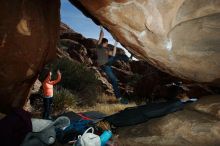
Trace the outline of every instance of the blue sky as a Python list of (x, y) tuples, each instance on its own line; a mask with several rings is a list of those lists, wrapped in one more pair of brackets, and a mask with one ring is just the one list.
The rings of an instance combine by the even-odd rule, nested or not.
[[(71, 3), (67, 0), (61, 0), (61, 21), (65, 23), (69, 26), (75, 31), (80, 33), (84, 36), (88, 38), (93, 38), (98, 39), (100, 30), (100, 27), (95, 24), (91, 19), (84, 16), (77, 8), (70, 4)], [(111, 35), (111, 34), (104, 30), (105, 38), (107, 38), (109, 41), (109, 43), (114, 44), (114, 40)], [(119, 43), (118, 47), (122, 47)]]
[[(67, 0), (61, 0), (61, 21), (65, 23), (70, 26), (73, 30), (80, 33), (86, 37), (89, 38), (93, 38), (98, 39), (99, 35), (100, 27), (95, 24), (91, 19), (84, 16), (77, 8), (70, 4), (71, 3)], [(109, 41), (111, 43), (115, 42), (110, 33), (108, 33), (105, 29), (104, 34), (105, 32), (105, 36)]]

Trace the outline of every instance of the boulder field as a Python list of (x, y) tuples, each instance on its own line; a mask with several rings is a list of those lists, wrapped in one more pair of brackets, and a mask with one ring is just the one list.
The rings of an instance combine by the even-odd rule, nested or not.
[[(137, 57), (146, 61), (155, 67), (176, 77), (201, 83), (207, 83), (213, 86), (220, 86), (220, 14), (220, 0), (79, 0), (69, 0), (88, 16), (93, 19), (95, 23), (103, 25), (120, 43)], [(59, 39), (60, 21), (60, 0), (2, 0), (0, 6), (0, 96), (0, 113), (8, 113), (14, 108), (19, 108), (23, 107), (32, 87), (44, 65), (56, 57), (57, 45)], [(130, 145), (135, 146), (147, 145), (168, 146), (199, 146), (220, 146), (220, 125), (219, 121), (220, 115), (220, 104), (219, 95), (215, 95), (201, 98), (197, 103), (189, 105), (183, 110), (160, 118), (154, 119), (142, 124), (130, 127), (122, 128), (117, 131), (120, 136), (121, 145), (129, 146)], [(80, 38), (80, 36), (63, 36), (63, 43), (70, 44), (79, 45), (80, 50), (69, 49), (69, 57), (74, 58), (80, 62), (91, 64), (91, 60), (85, 60), (84, 55), (86, 45), (91, 45), (94, 40), (90, 40), (86, 42), (84, 47), (80, 46), (77, 42), (70, 41), (68, 37)]]

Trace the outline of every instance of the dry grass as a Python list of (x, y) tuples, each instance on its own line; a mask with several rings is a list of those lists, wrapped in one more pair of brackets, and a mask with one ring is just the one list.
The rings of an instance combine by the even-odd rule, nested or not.
[(115, 97), (110, 95), (105, 94), (101, 94), (103, 95), (98, 96), (97, 101), (97, 103), (117, 103), (117, 101)]
[(98, 97), (98, 101), (97, 102), (94, 106), (88, 107), (89, 106), (85, 107), (73, 107), (68, 109), (69, 111), (78, 112), (96, 111), (98, 111), (104, 113), (108, 115), (115, 113), (124, 109), (128, 107), (136, 106), (135, 105), (135, 103), (130, 103), (126, 105), (121, 104), (117, 103), (116, 104), (116, 100), (115, 97), (111, 96), (110, 96), (103, 94), (102, 96)]
[(132, 104), (123, 105), (121, 104), (111, 104), (101, 103), (97, 103), (96, 105), (91, 107), (75, 108), (69, 108), (69, 111), (78, 112), (83, 112), (94, 111), (98, 111), (104, 113), (108, 115), (118, 112), (128, 107), (131, 107), (136, 105), (132, 103)]
[(106, 114), (112, 114), (120, 111), (128, 107), (131, 107), (136, 105), (134, 104), (129, 104), (125, 105), (119, 104), (115, 104), (109, 105), (111, 104), (97, 104), (95, 108), (94, 109), (94, 110), (102, 112)]

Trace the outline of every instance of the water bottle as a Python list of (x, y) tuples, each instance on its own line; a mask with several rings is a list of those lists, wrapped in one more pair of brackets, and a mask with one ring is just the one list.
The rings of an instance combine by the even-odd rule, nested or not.
[(112, 136), (112, 132), (110, 130), (106, 130), (101, 134), (100, 138), (101, 142), (101, 146), (105, 146), (105, 145), (109, 140)]

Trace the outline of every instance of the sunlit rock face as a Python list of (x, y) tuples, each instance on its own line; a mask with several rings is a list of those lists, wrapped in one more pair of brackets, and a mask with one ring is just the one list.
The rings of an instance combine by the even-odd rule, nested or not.
[(7, 112), (13, 108), (11, 107), (22, 107), (26, 101), (30, 89), (32, 85), (35, 81), (39, 72), (43, 66), (47, 61), (55, 56), (56, 50), (56, 44), (58, 37), (58, 33), (60, 21), (59, 18), (60, 17), (59, 10), (60, 4), (59, 0), (7, 0), (1, 1), (0, 8), (0, 112)]
[(211, 83), (216, 85), (220, 85), (220, 4), (220, 0), (100, 0), (79, 0), (81, 1), (69, 0), (75, 5), (95, 21), (106, 27), (112, 34), (116, 38), (127, 48), (137, 56), (145, 59), (152, 64), (162, 70), (179, 77), (195, 81)]

